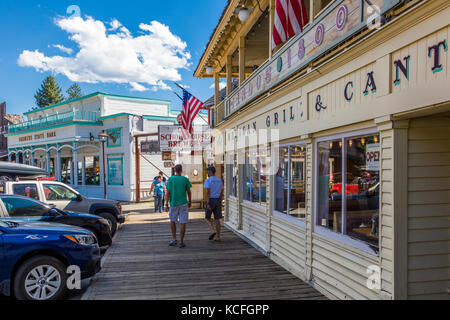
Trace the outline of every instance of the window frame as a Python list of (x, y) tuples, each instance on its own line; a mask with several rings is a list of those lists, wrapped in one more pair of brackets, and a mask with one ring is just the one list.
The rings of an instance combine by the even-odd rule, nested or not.
[[(347, 169), (347, 147), (345, 141), (348, 139), (355, 138), (366, 135), (380, 135), (380, 131), (376, 128), (367, 129), (325, 136), (315, 139), (314, 144), (314, 207), (313, 211), (314, 219), (313, 218), (314, 226), (313, 232), (324, 237), (338, 242), (368, 253), (373, 256), (379, 257), (380, 254), (374, 251), (369, 244), (361, 240), (358, 240), (343, 233), (337, 233), (320, 225), (318, 210), (319, 202), (318, 193), (319, 195), (318, 172), (318, 165), (317, 161), (318, 157), (318, 144), (322, 142), (333, 140), (341, 140), (343, 144), (342, 147), (342, 153), (344, 156), (342, 160), (342, 165), (341, 169), (342, 173), (342, 187), (344, 191), (347, 183), (346, 167)], [(342, 228), (346, 231), (346, 220), (347, 204), (346, 197), (342, 196), (341, 210), (342, 214)], [(381, 185), (382, 181), (380, 177), (380, 220), (381, 221), (381, 196), (382, 190)], [(381, 248), (381, 234), (380, 234), (378, 247)], [(381, 169), (380, 167), (380, 176), (382, 176)], [(381, 143), (381, 136), (380, 138), (380, 145)]]
[[(229, 185), (227, 189), (227, 197), (230, 199), (237, 200), (238, 198), (238, 191), (239, 185), (238, 181), (239, 173), (239, 162), (238, 153), (235, 151), (231, 151), (233, 152), (228, 152), (226, 157), (227, 161), (231, 161), (233, 163), (226, 163), (227, 167), (227, 182)], [(236, 176), (235, 183), (233, 180), (234, 176), (233, 175), (233, 171), (235, 166), (238, 171)], [(235, 194), (232, 194), (233, 189), (235, 192)]]
[[(274, 194), (271, 194), (272, 203), (271, 207), (272, 211), (274, 217), (287, 221), (302, 228), (306, 229), (306, 217), (304, 221), (296, 218), (289, 215), (288, 212), (286, 214), (282, 212), (275, 210), (275, 201), (272, 199), (275, 199)], [(276, 162), (276, 157), (280, 154), (274, 151), (286, 147), (290, 150), (290, 146), (303, 146), (307, 150), (307, 143), (303, 141), (299, 140), (292, 142), (279, 144), (273, 146), (271, 151), (272, 153), (272, 167)], [(272, 192), (275, 193), (276, 179), (275, 169), (271, 181), (274, 187)], [(291, 171), (289, 168), (288, 173), (288, 190), (292, 189), (291, 188)], [(287, 207), (289, 210), (290, 202), (290, 192), (288, 192), (288, 197)], [(288, 162), (290, 166), (291, 160), (291, 154), (289, 150), (288, 157)], [(306, 174), (305, 176), (305, 184), (306, 182)], [(305, 196), (306, 198), (306, 191)]]

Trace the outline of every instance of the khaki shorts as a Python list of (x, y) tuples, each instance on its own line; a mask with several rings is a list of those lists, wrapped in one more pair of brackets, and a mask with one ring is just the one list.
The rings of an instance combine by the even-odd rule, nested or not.
[(189, 215), (189, 208), (188, 204), (183, 205), (174, 207), (170, 207), (169, 214), (170, 221), (175, 223), (186, 224), (188, 223)]

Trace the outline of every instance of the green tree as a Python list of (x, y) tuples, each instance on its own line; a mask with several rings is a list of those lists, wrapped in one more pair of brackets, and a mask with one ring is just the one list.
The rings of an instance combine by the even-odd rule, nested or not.
[(68, 98), (67, 96), (67, 100), (73, 100), (82, 97), (83, 95), (82, 91), (80, 87), (77, 83), (73, 83), (66, 92), (67, 92)]
[(46, 77), (41, 85), (41, 88), (36, 92), (35, 97), (36, 104), (39, 108), (43, 108), (49, 106), (60, 103), (64, 101), (64, 97), (61, 93), (62, 91), (56, 82), (52, 75)]

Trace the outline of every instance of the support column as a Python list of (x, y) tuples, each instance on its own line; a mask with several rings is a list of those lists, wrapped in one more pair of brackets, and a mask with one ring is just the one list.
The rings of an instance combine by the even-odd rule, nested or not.
[(82, 161), (82, 186), (86, 186), (86, 175), (85, 160), (83, 156), (81, 163)]
[(11, 163), (12, 161), (12, 154), (10, 153), (8, 153), (8, 162)]
[(49, 176), (50, 176), (51, 172), (51, 164), (50, 151), (48, 150), (46, 150), (46, 169)]
[(242, 36), (239, 39), (239, 82), (241, 86), (244, 81), (245, 81), (245, 53), (246, 49), (245, 44), (246, 38)]
[(245, 148), (244, 151), (238, 149), (237, 153), (238, 163), (238, 172), (237, 177), (238, 181), (237, 184), (238, 188), (237, 192), (238, 200), (238, 230), (242, 230), (243, 228), (243, 214), (242, 205), (244, 196), (245, 188), (246, 188), (245, 183), (246, 179), (245, 174)]
[(72, 185), (77, 187), (78, 185), (78, 155), (77, 144), (75, 141), (73, 144), (73, 181)]
[(62, 179), (61, 174), (61, 150), (57, 149), (56, 153), (57, 155), (56, 163), (55, 167), (56, 167), (54, 171), (55, 171), (55, 178), (58, 179), (56, 180), (61, 182)]
[(226, 90), (227, 94), (227, 98), (232, 92), (232, 57), (233, 56), (229, 55), (227, 57), (226, 69), (227, 79), (227, 88)]
[(220, 83), (219, 72), (215, 72), (214, 75), (215, 90), (214, 103), (216, 107), (220, 102)]
[(24, 150), (22, 153), (22, 164), (26, 164), (26, 153)]
[(31, 150), (30, 155), (30, 160), (31, 164), (29, 165), (33, 166), (35, 165), (34, 163), (35, 157), (34, 152), (35, 151)]

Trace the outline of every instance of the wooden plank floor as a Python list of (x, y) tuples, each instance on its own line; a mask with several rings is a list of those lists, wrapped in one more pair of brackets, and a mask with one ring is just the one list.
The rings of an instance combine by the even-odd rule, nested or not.
[(169, 247), (170, 233), (167, 214), (152, 214), (147, 210), (142, 210), (143, 214), (132, 213), (119, 231), (114, 244), (106, 254), (102, 271), (94, 279), (92, 284), (82, 299), (97, 300), (137, 300), (141, 299), (152, 300), (165, 299), (169, 300), (188, 299), (202, 300), (209, 299), (219, 300), (260, 299), (326, 299), (320, 293), (276, 264), (228, 230), (224, 229), (223, 242), (219, 243), (208, 241), (209, 230), (202, 219), (203, 214), (199, 212), (192, 212), (185, 242), (187, 247), (183, 249), (176, 247)]

